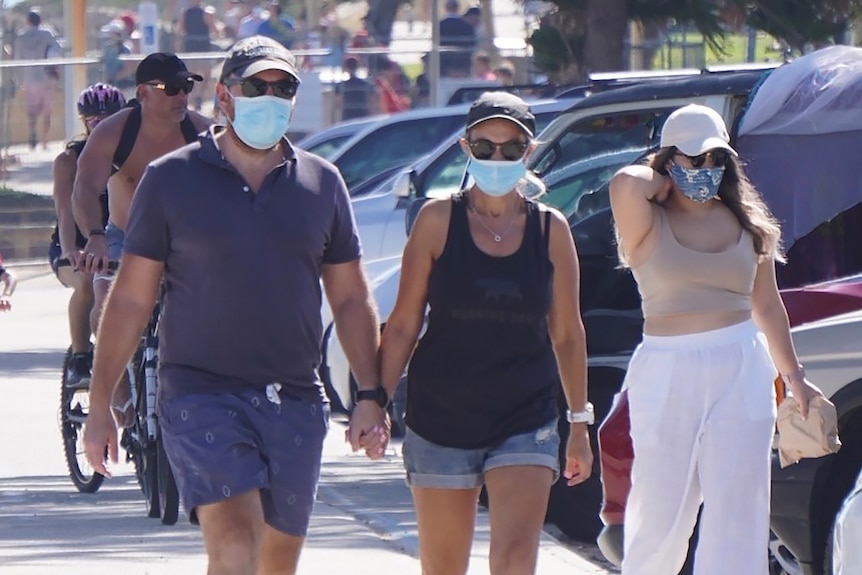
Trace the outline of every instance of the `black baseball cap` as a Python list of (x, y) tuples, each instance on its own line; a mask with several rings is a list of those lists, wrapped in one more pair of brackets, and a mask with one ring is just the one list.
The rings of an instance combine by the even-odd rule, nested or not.
[(136, 84), (140, 85), (158, 80), (167, 84), (186, 82), (190, 79), (199, 82), (203, 81), (203, 76), (189, 72), (184, 62), (173, 53), (157, 52), (149, 55), (141, 61), (136, 70), (135, 78)]
[(296, 60), (293, 54), (279, 42), (264, 36), (256, 35), (238, 41), (230, 48), (223, 64), (220, 81), (224, 81), (228, 76), (237, 76), (244, 79), (266, 70), (279, 70), (287, 73), (294, 77), (296, 81), (300, 82), (299, 73), (296, 66)]
[(502, 91), (495, 91), (482, 93), (477, 100), (472, 104), (468, 112), (466, 130), (470, 130), (478, 124), (484, 121), (496, 118), (508, 120), (516, 124), (532, 138), (536, 132), (535, 117), (526, 102), (516, 95)]

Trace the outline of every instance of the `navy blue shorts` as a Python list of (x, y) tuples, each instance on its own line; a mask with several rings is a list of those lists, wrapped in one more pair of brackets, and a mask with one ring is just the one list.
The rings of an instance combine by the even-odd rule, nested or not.
[(329, 426), (329, 405), (320, 402), (296, 399), (281, 392), (279, 404), (267, 398), (266, 388), (233, 393), (195, 394), (172, 397), (160, 402), (159, 413), (164, 445), (176, 479), (182, 503), (193, 523), (197, 523), (195, 508), (200, 505), (215, 503), (252, 490), (260, 491), (266, 523), (279, 531), (295, 536), (305, 536), (314, 504), (319, 476), (323, 441)]

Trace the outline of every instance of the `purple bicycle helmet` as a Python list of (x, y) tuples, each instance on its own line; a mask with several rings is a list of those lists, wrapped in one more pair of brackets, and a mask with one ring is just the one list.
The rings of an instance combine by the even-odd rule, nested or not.
[(104, 116), (112, 114), (118, 111), (124, 107), (126, 103), (125, 97), (119, 89), (109, 84), (101, 83), (96, 83), (84, 89), (80, 94), (77, 106), (80, 116)]

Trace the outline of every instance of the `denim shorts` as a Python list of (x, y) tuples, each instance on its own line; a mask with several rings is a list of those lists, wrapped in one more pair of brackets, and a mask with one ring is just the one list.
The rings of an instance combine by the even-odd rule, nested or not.
[(199, 505), (215, 503), (252, 490), (259, 490), (267, 524), (286, 534), (301, 537), (306, 535), (315, 499), (320, 470), (323, 441), (329, 426), (329, 405), (321, 402), (295, 398), (283, 393), (278, 394), (279, 404), (268, 398), (265, 387), (234, 393), (191, 394), (160, 398), (159, 411), (164, 446), (174, 473), (183, 506), (193, 523), (197, 523), (195, 508)]
[[(124, 231), (109, 221), (105, 229), (105, 237), (108, 259), (112, 261), (119, 261), (122, 255), (125, 235)], [(99, 272), (94, 275), (94, 281), (112, 281), (115, 272), (111, 271), (107, 272)]]
[(550, 468), (554, 474), (554, 483), (560, 475), (559, 456), (560, 439), (557, 426), (559, 422), (555, 419), (536, 430), (522, 434), (515, 435), (496, 445), (488, 448), (464, 449), (441, 446), (428, 441), (407, 429), (402, 449), (407, 485), (424, 488), (455, 489), (469, 489), (482, 486), (484, 482), (484, 474), (491, 469), (510, 466), (538, 466)]

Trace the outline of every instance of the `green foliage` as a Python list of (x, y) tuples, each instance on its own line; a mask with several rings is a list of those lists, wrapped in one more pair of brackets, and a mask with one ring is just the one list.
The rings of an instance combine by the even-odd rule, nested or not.
[(856, 19), (862, 12), (862, 1), (858, 0), (757, 0), (753, 2), (746, 2), (742, 0), (734, 0), (748, 7), (748, 24), (783, 40), (796, 49), (802, 49), (806, 43), (818, 44), (832, 41), (846, 30), (849, 21)]

